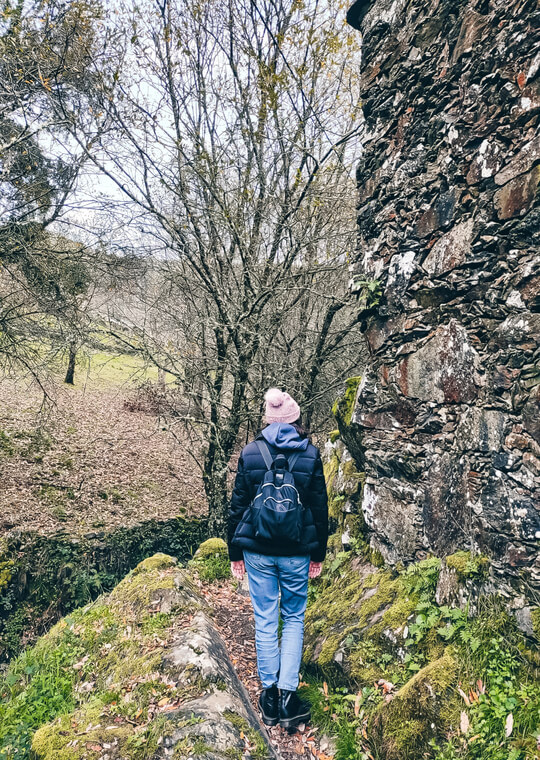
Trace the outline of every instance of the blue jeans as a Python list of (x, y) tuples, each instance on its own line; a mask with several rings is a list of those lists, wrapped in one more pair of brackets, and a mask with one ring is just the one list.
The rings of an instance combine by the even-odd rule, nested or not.
[[(293, 691), (298, 687), (303, 641), (304, 615), (307, 603), (309, 556), (296, 556), (290, 557), (270, 556), (244, 551), (244, 560), (249, 582), (249, 590), (254, 612), (255, 621), (258, 674), (264, 688), (268, 688), (277, 682), (278, 688)], [(283, 625), (280, 651), (278, 639), (278, 611), (280, 611)]]

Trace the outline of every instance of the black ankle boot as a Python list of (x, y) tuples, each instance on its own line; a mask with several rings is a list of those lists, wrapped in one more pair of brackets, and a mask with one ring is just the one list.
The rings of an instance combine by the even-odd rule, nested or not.
[(259, 698), (259, 704), (264, 724), (269, 726), (273, 726), (277, 724), (279, 719), (279, 695), (277, 687), (275, 683), (274, 685), (263, 690)]
[(300, 699), (295, 691), (281, 690), (279, 704), (279, 724), (284, 728), (294, 728), (300, 723), (307, 723), (310, 718), (310, 708), (308, 704)]

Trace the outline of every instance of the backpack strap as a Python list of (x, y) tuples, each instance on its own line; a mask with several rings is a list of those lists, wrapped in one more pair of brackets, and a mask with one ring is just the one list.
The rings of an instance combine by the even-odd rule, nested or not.
[(261, 440), (256, 440), (255, 443), (256, 443), (263, 458), (268, 471), (272, 469), (273, 459), (269, 448), (265, 441)]
[[(269, 448), (267, 444), (264, 440), (257, 440), (255, 441), (264, 460), (267, 470), (271, 470), (273, 463), (273, 459)], [(292, 473), (294, 467), (302, 451), (296, 451), (292, 456), (288, 457), (288, 471)]]
[(292, 472), (294, 467), (299, 457), (301, 452), (297, 450), (288, 460), (288, 466), (289, 472), (293, 473)]

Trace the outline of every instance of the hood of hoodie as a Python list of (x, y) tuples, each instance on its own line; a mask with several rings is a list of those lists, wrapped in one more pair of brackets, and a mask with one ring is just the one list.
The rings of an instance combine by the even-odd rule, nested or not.
[(262, 430), (262, 435), (268, 443), (279, 449), (296, 450), (307, 450), (309, 443), (308, 437), (302, 438), (291, 424), (274, 422), (276, 423), (272, 423)]

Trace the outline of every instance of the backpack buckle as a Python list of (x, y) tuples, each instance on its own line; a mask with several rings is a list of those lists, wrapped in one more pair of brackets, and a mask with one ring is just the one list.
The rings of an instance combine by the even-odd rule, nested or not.
[(275, 470), (289, 470), (289, 465), (288, 460), (286, 456), (282, 454), (278, 454), (275, 458), (271, 467)]

